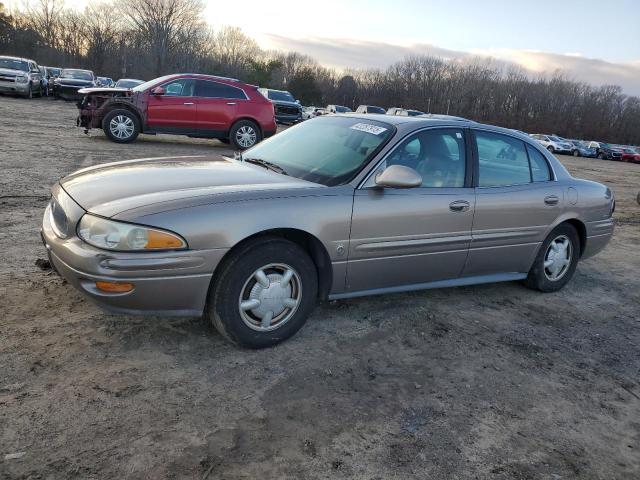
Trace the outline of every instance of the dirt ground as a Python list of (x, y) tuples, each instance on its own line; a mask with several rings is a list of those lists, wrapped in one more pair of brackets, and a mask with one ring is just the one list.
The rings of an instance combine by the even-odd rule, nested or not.
[(540, 294), (513, 283), (435, 290), (322, 304), (296, 337), (273, 349), (247, 352), (228, 345), (201, 319), (115, 316), (101, 311), (52, 272), (40, 270), (35, 261), (46, 257), (37, 233), (51, 183), (83, 166), (129, 158), (220, 152), (225, 146), (214, 140), (143, 136), (132, 145), (116, 145), (97, 132), (87, 137), (75, 125), (74, 103), (0, 97), (0, 452), (0, 479), (409, 479), (640, 479), (640, 208), (635, 198), (640, 188), (640, 165), (566, 157), (559, 158), (574, 174), (606, 183), (615, 191), (617, 230), (605, 252), (580, 264), (573, 280), (561, 293)]

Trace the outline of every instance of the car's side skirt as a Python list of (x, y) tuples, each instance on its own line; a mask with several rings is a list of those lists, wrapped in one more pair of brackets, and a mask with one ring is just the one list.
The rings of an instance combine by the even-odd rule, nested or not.
[(492, 283), (521, 280), (527, 278), (527, 273), (508, 272), (510, 273), (502, 273), (476, 276), (462, 277), (452, 279), (435, 281), (431, 282), (390, 287), (375, 289), (333, 294), (328, 295), (328, 300), (337, 300), (365, 296), (416, 291), (430, 289), (464, 286), (487, 283)]

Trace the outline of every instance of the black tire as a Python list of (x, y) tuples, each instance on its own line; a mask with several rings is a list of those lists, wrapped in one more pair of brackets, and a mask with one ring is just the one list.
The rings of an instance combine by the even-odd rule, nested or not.
[(572, 154), (573, 154), (574, 157), (578, 157), (580, 156), (580, 152), (577, 150), (573, 150)]
[[(249, 148), (260, 142), (262, 139), (262, 134), (260, 129), (257, 124), (249, 120), (240, 120), (231, 127), (229, 134), (230, 141), (237, 150), (244, 150)], [(240, 136), (239, 132), (242, 132), (242, 129), (248, 129), (248, 131), (252, 131), (254, 136), (250, 137), (256, 139), (250, 144), (243, 144), (239, 136)]]
[[(136, 139), (140, 132), (140, 122), (138, 116), (130, 110), (124, 109), (116, 109), (107, 113), (102, 122), (102, 127), (105, 134), (111, 141), (118, 143), (130, 143)], [(128, 131), (129, 130), (121, 132), (123, 136), (119, 136), (111, 130), (110, 125), (112, 121), (120, 116), (123, 121), (122, 123), (133, 126), (132, 127), (131, 133), (127, 135)]]
[(31, 99), (33, 98), (33, 94), (32, 85), (33, 84), (29, 83), (28, 87), (28, 92), (24, 95), (26, 99)]
[[(316, 305), (318, 288), (318, 277), (315, 265), (305, 250), (295, 243), (276, 237), (262, 237), (248, 242), (243, 245), (227, 259), (223, 262), (215, 276), (209, 295), (205, 315), (224, 338), (237, 345), (254, 349), (270, 347), (289, 338), (301, 328)], [(299, 302), (296, 308), (290, 310), (291, 315), (287, 320), (285, 308), (282, 325), (269, 331), (259, 331), (260, 325), (250, 327), (241, 313), (240, 302), (246, 292), (253, 287), (252, 292), (258, 285), (254, 273), (261, 269), (267, 273), (268, 268), (263, 268), (274, 264), (283, 264), (293, 269), (297, 274), (295, 281), (299, 283)], [(253, 310), (243, 315), (248, 316), (253, 315)], [(259, 324), (260, 318), (254, 319)]]
[(602, 159), (606, 158), (605, 157), (603, 153), (599, 153), (597, 156), (597, 158), (602, 160)]
[[(542, 244), (532, 266), (524, 283), (527, 287), (544, 292), (552, 292), (557, 291), (564, 287), (572, 277), (576, 269), (580, 254), (580, 241), (576, 229), (568, 223), (564, 223), (557, 226), (548, 236)], [(550, 279), (546, 271), (544, 264), (547, 253), (550, 249), (551, 243), (556, 240), (563, 237), (569, 240), (571, 246), (570, 255), (570, 263), (558, 279), (554, 280)]]
[(552, 153), (556, 152), (555, 151), (554, 147), (550, 145), (550, 146), (547, 147), (547, 150)]

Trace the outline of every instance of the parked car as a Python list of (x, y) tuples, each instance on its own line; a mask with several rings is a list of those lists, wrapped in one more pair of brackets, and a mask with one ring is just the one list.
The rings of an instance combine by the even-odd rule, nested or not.
[(335, 114), (338, 113), (349, 113), (353, 111), (348, 107), (339, 105), (335, 105), (331, 104), (332, 105), (328, 105), (325, 109), (327, 113)]
[(133, 79), (128, 79), (124, 78), (126, 79), (120, 79), (116, 82), (115, 87), (116, 88), (133, 88), (146, 82), (143, 81), (145, 80)]
[(388, 109), (386, 113), (387, 115), (404, 116), (412, 116), (429, 115), (426, 113), (421, 111), (396, 107), (393, 107)]
[(324, 116), (301, 123), (232, 158), (215, 156), (144, 159), (96, 165), (73, 173), (56, 184), (42, 222), (42, 236), (54, 267), (71, 285), (101, 305), (118, 312), (207, 316), (226, 339), (249, 348), (267, 347), (291, 337), (303, 324), (319, 299), (343, 299), (367, 295), (522, 279), (527, 286), (547, 293), (559, 290), (571, 279), (579, 261), (591, 257), (605, 247), (613, 233), (614, 196), (605, 185), (572, 177), (555, 157), (530, 138), (502, 128), (470, 122), (353, 114)]
[(326, 109), (317, 107), (311, 106), (308, 107), (303, 107), (302, 110), (302, 119), (305, 120), (321, 115), (326, 114)]
[(384, 108), (376, 106), (366, 105), (359, 105), (356, 110), (355, 113), (362, 114), (384, 114), (387, 112)]
[(627, 146), (618, 146), (622, 153), (621, 160), (626, 162), (635, 163), (640, 163), (640, 154), (634, 148)]
[(597, 153), (595, 149), (588, 146), (586, 142), (579, 140), (572, 139), (568, 141), (573, 145), (572, 155), (577, 157), (578, 156), (589, 158), (595, 158)]
[(92, 128), (102, 128), (108, 138), (115, 142), (126, 143), (135, 140), (139, 133), (154, 134), (159, 133), (184, 135), (202, 138), (215, 138), (232, 143), (237, 149), (245, 149), (276, 133), (273, 105), (252, 86), (231, 78), (193, 74), (175, 74), (161, 77), (131, 88), (90, 88), (79, 91), (84, 97), (79, 106), (78, 125), (88, 130)]
[(56, 99), (61, 98), (67, 100), (72, 100), (81, 98), (80, 89), (96, 86), (95, 78), (93, 72), (89, 70), (77, 69), (63, 69), (61, 72), (59, 77), (54, 80), (53, 85), (53, 95)]
[(115, 86), (115, 82), (111, 78), (107, 77), (97, 77), (96, 80), (96, 86), (101, 87), (111, 88)]
[(42, 76), (36, 62), (32, 60), (24, 58), (7, 56), (0, 56), (0, 93), (10, 93), (20, 95), (26, 98), (31, 98), (35, 95), (42, 96), (43, 92)]
[(264, 88), (260, 88), (259, 92), (273, 104), (275, 114), (276, 122), (286, 124), (293, 124), (302, 120), (302, 108), (300, 105), (288, 91), (277, 90)]
[(600, 159), (615, 160), (622, 160), (622, 152), (620, 149), (616, 148), (609, 144), (604, 142), (590, 141), (588, 147), (596, 150), (596, 157)]
[(568, 141), (564, 141), (558, 137), (553, 135), (539, 134), (531, 134), (530, 136), (536, 140), (552, 153), (562, 153), (571, 154), (575, 147)]

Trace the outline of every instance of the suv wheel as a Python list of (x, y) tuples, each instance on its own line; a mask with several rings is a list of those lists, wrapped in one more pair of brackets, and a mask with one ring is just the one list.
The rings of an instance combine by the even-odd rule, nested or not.
[(116, 109), (109, 112), (104, 118), (102, 123), (105, 134), (109, 139), (117, 143), (129, 143), (136, 139), (140, 131), (140, 123), (137, 115), (129, 110), (123, 109)]
[(263, 139), (259, 127), (254, 122), (247, 120), (240, 120), (233, 125), (230, 131), (229, 138), (234, 147), (240, 150), (244, 150), (249, 148), (260, 142)]
[(524, 283), (530, 288), (546, 292), (551, 292), (559, 290), (570, 280), (574, 273), (578, 262), (580, 245), (578, 235), (575, 228), (566, 222), (555, 228), (544, 241)]
[(25, 95), (25, 98), (30, 99), (34, 98), (33, 97), (33, 93), (31, 81), (28, 86), (28, 91)]
[(262, 348), (272, 346), (290, 337), (300, 329), (315, 306), (318, 287), (317, 273), (314, 263), (304, 249), (292, 242), (276, 237), (262, 237), (246, 243), (219, 267), (221, 272), (215, 276), (205, 313), (222, 336), (234, 343), (249, 348)]

